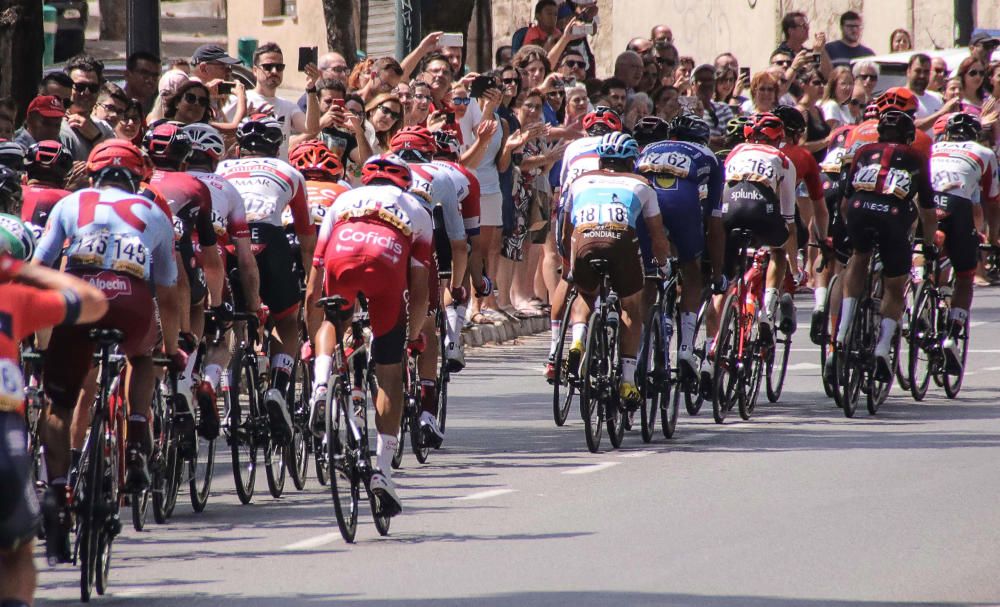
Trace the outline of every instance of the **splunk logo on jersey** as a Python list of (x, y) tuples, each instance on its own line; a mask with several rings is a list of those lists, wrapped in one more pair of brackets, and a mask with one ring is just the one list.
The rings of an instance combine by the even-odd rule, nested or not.
[(360, 231), (349, 228), (346, 228), (339, 231), (338, 236), (338, 241), (368, 244), (372, 244), (382, 248), (390, 250), (396, 255), (401, 255), (403, 251), (403, 245), (393, 237), (369, 231)]
[(762, 200), (762, 196), (757, 190), (751, 189), (736, 189), (729, 192), (728, 197), (732, 200), (745, 200), (758, 201)]
[(120, 295), (125, 296), (132, 295), (131, 282), (123, 277), (111, 272), (99, 272), (101, 273), (84, 275), (81, 278), (100, 290), (104, 292), (108, 299), (113, 299)]

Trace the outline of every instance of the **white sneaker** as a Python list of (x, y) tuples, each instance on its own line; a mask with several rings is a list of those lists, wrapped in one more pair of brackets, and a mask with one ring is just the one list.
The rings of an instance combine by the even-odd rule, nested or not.
[(309, 426), (315, 436), (321, 436), (325, 431), (325, 423), (326, 407), (328, 399), (328, 387), (324, 384), (320, 384), (315, 390), (311, 399), (310, 408)]
[(292, 422), (283, 394), (276, 388), (271, 388), (266, 392), (264, 401), (266, 410), (268, 414), (271, 429), (274, 440), (279, 444), (284, 445), (288, 443), (292, 436)]
[(425, 410), (421, 414), (419, 422), (422, 440), (425, 446), (438, 449), (444, 441), (444, 435), (439, 428), (435, 416)]
[(679, 368), (686, 369), (682, 374), (689, 374), (689, 376), (694, 377), (698, 374), (698, 362), (692, 347), (684, 345), (681, 345), (677, 354)]
[(962, 373), (962, 365), (957, 341), (953, 337), (949, 336), (942, 341), (942, 350), (945, 360), (945, 370), (950, 374), (956, 375)]
[(448, 342), (445, 353), (449, 372), (454, 373), (459, 373), (465, 366), (464, 352), (460, 345), (454, 342)]
[(379, 470), (375, 470), (372, 474), (369, 481), (369, 490), (377, 499), (381, 508), (382, 514), (391, 517), (398, 514), (403, 510), (392, 479), (384, 474)]

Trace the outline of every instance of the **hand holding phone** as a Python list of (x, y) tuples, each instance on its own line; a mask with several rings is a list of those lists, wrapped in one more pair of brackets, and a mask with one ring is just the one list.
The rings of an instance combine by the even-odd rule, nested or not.
[(449, 47), (463, 47), (464, 35), (461, 33), (445, 33), (440, 36), (438, 43), (438, 48)]
[(219, 82), (217, 86), (217, 94), (220, 96), (226, 96), (231, 95), (236, 82), (223, 81), (225, 82)]
[(299, 47), (298, 60), (298, 72), (305, 72), (305, 66), (311, 63), (315, 65), (318, 63), (318, 47), (312, 46), (314, 47)]

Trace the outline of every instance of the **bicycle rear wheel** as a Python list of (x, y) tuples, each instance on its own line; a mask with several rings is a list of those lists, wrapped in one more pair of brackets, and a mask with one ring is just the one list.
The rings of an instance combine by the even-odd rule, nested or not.
[(288, 466), (286, 458), (287, 448), (280, 445), (269, 437), (265, 441), (263, 446), (265, 470), (269, 492), (273, 498), (280, 498), (283, 493), (287, 475)]
[(713, 416), (716, 423), (723, 424), (727, 414), (737, 397), (736, 392), (739, 381), (739, 355), (737, 342), (740, 334), (740, 308), (736, 292), (729, 294), (724, 304), (722, 318), (718, 337), (715, 345), (713, 401)]
[(904, 305), (903, 314), (899, 323), (900, 336), (896, 364), (894, 370), (896, 382), (903, 391), (910, 391), (910, 385), (908, 369), (909, 355), (909, 338), (913, 305), (916, 286), (911, 281), (907, 281), (904, 293)]
[(778, 401), (781, 395), (786, 375), (791, 343), (791, 335), (785, 335), (773, 344), (765, 360), (766, 392), (769, 402), (773, 403)]
[(309, 406), (309, 400), (311, 389), (311, 382), (308, 371), (308, 364), (296, 358), (293, 365), (292, 380), (289, 384), (286, 400), (289, 404), (292, 421), (293, 434), (285, 454), (288, 473), (296, 489), (300, 491), (304, 489), (307, 481), (309, 452), (308, 443), (311, 433), (308, 428)]
[(824, 309), (826, 313), (826, 319), (820, 347), (820, 374), (824, 391), (828, 397), (833, 397), (838, 405), (835, 394), (835, 386), (829, 382), (825, 372), (827, 361), (833, 354), (833, 338), (838, 330), (840, 310), (832, 310), (833, 293), (840, 279), (839, 274), (835, 274), (830, 280), (824, 301)]
[(230, 388), (228, 392), (227, 439), (230, 446), (235, 486), (239, 500), (244, 504), (249, 504), (253, 498), (256, 478), (256, 467), (259, 449), (254, 420), (258, 408), (257, 363), (252, 351), (238, 350), (232, 361), (230, 371)]
[(567, 297), (566, 305), (562, 317), (560, 332), (553, 359), (554, 363), (553, 394), (553, 415), (556, 426), (563, 426), (568, 416), (577, 388), (568, 376), (564, 355), (571, 334), (570, 329), (570, 312), (576, 296)]
[(352, 406), (348, 397), (338, 380), (330, 391), (330, 400), (327, 405), (326, 428), (324, 447), (329, 473), (329, 484), (339, 529), (344, 540), (349, 543), (353, 543), (356, 537), (361, 481), (357, 463), (358, 448), (349, 448), (347, 435), (350, 431), (345, 406)]
[(207, 505), (214, 473), (216, 440), (199, 439), (200, 446), (195, 456), (188, 463), (190, 499), (195, 512), (203, 512)]
[(76, 490), (77, 498), (77, 557), (80, 567), (81, 576), (80, 580), (81, 602), (88, 602), (93, 592), (99, 558), (100, 543), (103, 521), (100, 514), (104, 473), (105, 436), (102, 420), (98, 419), (99, 413), (92, 421), (88, 447), (79, 465), (79, 473)]
[(664, 373), (662, 336), (661, 332), (662, 322), (659, 306), (653, 306), (644, 325), (640, 350), (639, 363), (636, 372), (636, 382), (642, 394), (641, 418), (641, 434), (643, 442), (650, 443), (655, 432), (656, 414), (660, 406), (661, 391), (664, 383)]
[(864, 367), (870, 354), (866, 349), (863, 337), (866, 324), (865, 319), (864, 302), (860, 302), (848, 334), (843, 350), (838, 349), (835, 353), (835, 362), (837, 366), (837, 381), (842, 409), (846, 417), (853, 417), (856, 411), (857, 406), (865, 373)]
[(608, 390), (606, 394), (606, 420), (609, 439), (614, 448), (620, 448), (623, 441), (625, 429), (629, 422), (630, 411), (626, 410), (625, 404), (620, 397), (619, 388), (621, 380), (619, 336), (618, 327), (605, 327), (605, 333), (608, 352), (606, 357), (609, 363), (608, 370)]
[[(879, 381), (874, 378), (874, 370), (870, 375), (867, 397), (867, 407), (870, 415), (875, 415), (880, 407), (886, 400), (891, 390), (895, 374), (887, 381)], [(890, 350), (890, 363), (894, 369), (898, 366), (900, 343), (901, 340), (898, 328), (892, 340)]]
[(601, 325), (599, 311), (595, 310), (588, 321), (586, 349), (580, 371), (580, 405), (585, 427), (585, 437), (589, 451), (596, 453), (599, 450), (605, 418), (605, 393), (609, 389), (606, 385), (606, 368), (610, 364), (604, 357), (601, 351), (601, 337), (596, 333)]
[(447, 410), (448, 385), (450, 382), (450, 373), (447, 362), (445, 338), (447, 334), (447, 321), (442, 310), (439, 310), (438, 314), (439, 344), (440, 357), (438, 365), (437, 390), (437, 413), (436, 417), (440, 431), (444, 433), (446, 428)]
[(964, 377), (964, 370), (966, 366), (968, 350), (969, 336), (969, 326), (968, 321), (966, 321), (959, 335), (956, 339), (960, 352), (961, 367), (962, 371), (956, 374), (948, 373), (946, 370), (943, 377), (944, 381), (944, 388), (946, 395), (949, 399), (955, 399), (960, 392)]
[(936, 335), (935, 298), (932, 287), (925, 281), (919, 288), (915, 297), (915, 301), (910, 320), (909, 350), (908, 371), (911, 394), (915, 400), (922, 401), (926, 396), (932, 372), (932, 356), (931, 351), (936, 343)]
[(179, 439), (175, 414), (176, 410), (172, 403), (171, 399), (176, 397), (169, 394), (162, 394), (163, 399), (161, 413), (158, 417), (159, 426), (159, 438), (158, 443), (160, 456), (153, 475), (152, 497), (154, 518), (158, 524), (165, 524), (172, 514), (176, 504), (177, 495), (179, 491), (181, 461), (178, 446)]
[[(709, 291), (703, 298), (696, 320), (694, 344), (695, 354), (698, 361), (703, 362), (707, 360), (708, 354), (706, 346), (708, 337), (705, 325), (705, 316), (709, 307), (712, 303), (712, 296)], [(692, 416), (698, 415), (704, 402), (704, 397), (701, 393), (699, 378), (695, 378), (694, 382), (689, 385), (681, 380), (675, 390), (683, 392), (687, 412)], [(676, 419), (672, 423), (676, 426)]]

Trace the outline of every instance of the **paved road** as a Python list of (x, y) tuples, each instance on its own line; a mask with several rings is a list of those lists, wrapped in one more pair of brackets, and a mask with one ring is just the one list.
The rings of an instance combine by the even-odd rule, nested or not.
[[(547, 345), (544, 338), (528, 338), (521, 345), (480, 348), (453, 385), (447, 446), (421, 468), (409, 453), (398, 478), (406, 513), (394, 519), (390, 537), (379, 538), (365, 509), (355, 546), (341, 541), (327, 494), (313, 481), (305, 492), (271, 500), (261, 477), (254, 505), (239, 506), (227, 468), (222, 467), (207, 511), (197, 516), (182, 502), (169, 525), (138, 534), (128, 528), (117, 544), (110, 596), (94, 598), (98, 605), (239, 605), (670, 605), (719, 607), (825, 605), (858, 607), (900, 604), (1000, 604), (1000, 481), (1000, 408), (996, 404), (1000, 351), (1000, 290), (982, 290), (977, 297), (971, 368), (959, 401), (947, 401), (937, 392), (920, 405), (901, 395), (890, 399), (875, 419), (863, 411), (849, 421), (821, 393), (814, 349), (793, 352), (791, 377), (781, 404), (760, 406), (753, 421), (714, 425), (709, 412), (692, 419), (683, 412), (675, 439), (643, 445), (637, 432), (627, 436), (623, 450), (589, 454), (578, 418), (557, 429), (551, 420), (548, 387), (537, 371)], [(40, 605), (77, 602), (78, 571), (65, 566), (40, 572)]]

